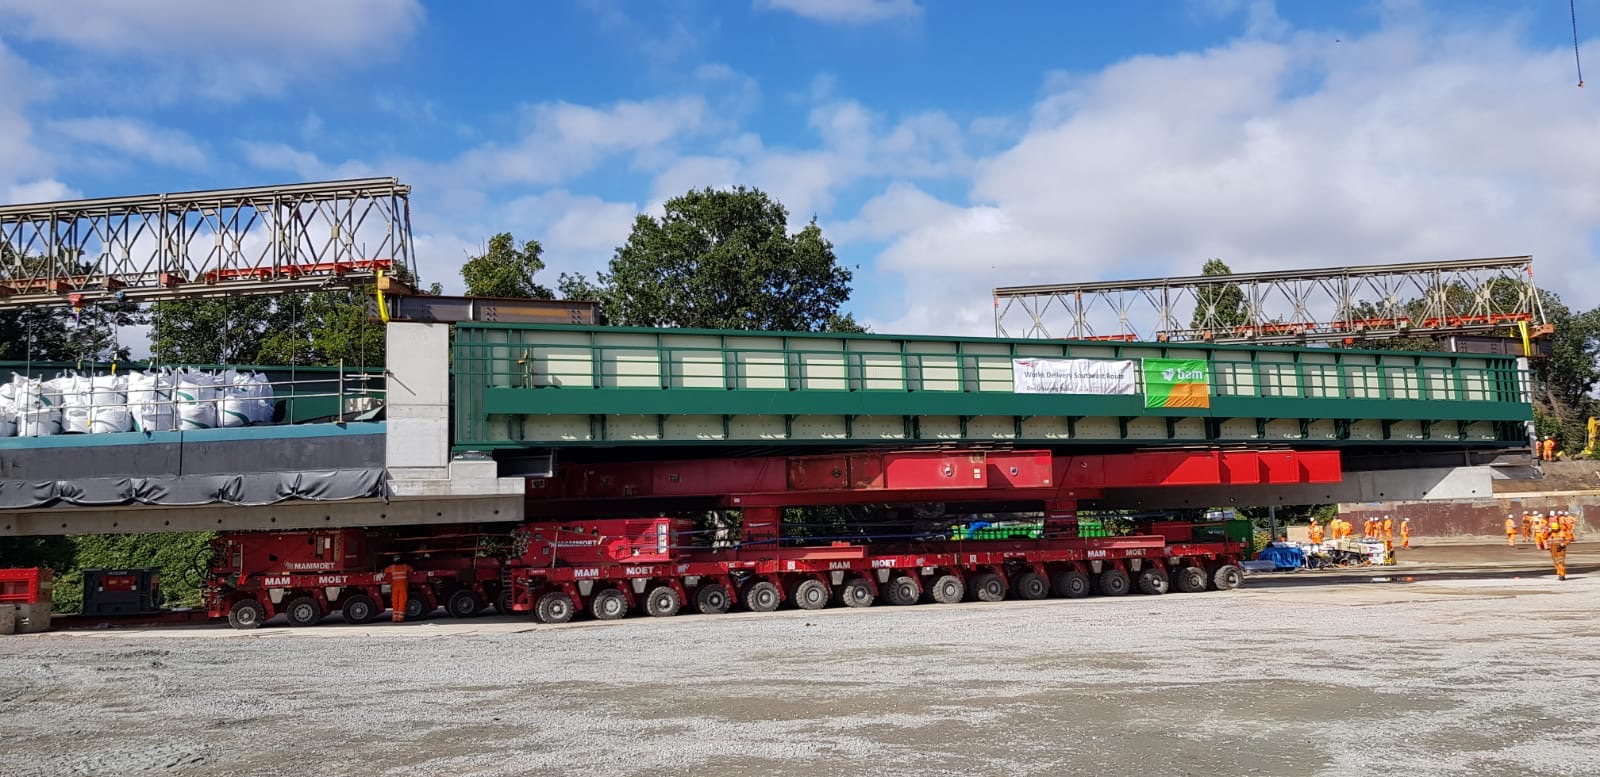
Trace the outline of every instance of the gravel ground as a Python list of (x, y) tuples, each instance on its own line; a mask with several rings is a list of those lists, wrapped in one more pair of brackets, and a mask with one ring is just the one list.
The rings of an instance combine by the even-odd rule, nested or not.
[(1534, 551), (1458, 547), (1416, 551), (1394, 570), (1254, 576), (1244, 590), (1226, 593), (648, 619), (549, 627), (509, 618), (234, 632), (216, 627), (100, 630), (0, 638), (0, 773), (8, 775), (774, 775), (993, 775), (1145, 773), (1164, 775), (1595, 775), (1600, 769), (1600, 546), (1578, 546), (1570, 580), (1557, 583)]

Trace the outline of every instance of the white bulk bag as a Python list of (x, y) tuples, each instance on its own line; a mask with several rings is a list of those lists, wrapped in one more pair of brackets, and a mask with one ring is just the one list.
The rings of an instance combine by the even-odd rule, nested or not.
[(208, 429), (217, 427), (217, 394), (215, 377), (202, 371), (185, 369), (178, 372), (174, 377), (174, 394), (177, 404), (178, 426), (180, 430)]
[(74, 373), (69, 373), (46, 382), (46, 397), (53, 391), (59, 394), (59, 402), (48, 403), (61, 406), (61, 432), (66, 433), (78, 433), (87, 434), (90, 430), (92, 385), (89, 379), (81, 377)]
[(9, 402), (0, 403), (0, 437), (8, 437), (15, 436), (17, 432), (17, 417), (15, 412)]
[(250, 394), (253, 398), (251, 417), (252, 423), (272, 423), (274, 411), (274, 393), (273, 388), (267, 376), (258, 372), (247, 376), (247, 381), (250, 388)]
[(14, 373), (12, 381), (0, 385), (0, 403), (9, 406), (14, 406), (17, 388), (15, 381), (20, 377)]
[(17, 423), (19, 436), (28, 437), (52, 436), (61, 434), (62, 428), (61, 410), (54, 408), (35, 408), (25, 410), (19, 413)]
[(217, 421), (218, 427), (242, 427), (252, 422), (251, 413), (251, 386), (248, 382), (248, 377), (230, 369), (222, 371), (217, 377), (217, 390), (220, 397)]
[(91, 380), (91, 406), (90, 433), (108, 433), (132, 431), (132, 414), (128, 404), (128, 377), (123, 375), (94, 376)]
[(14, 373), (11, 385), (13, 392), (13, 402), (19, 411), (34, 408), (43, 404), (43, 385), (41, 381)]
[(128, 375), (128, 403), (132, 412), (133, 430), (147, 432), (177, 430), (176, 412), (172, 389), (174, 380), (167, 371), (142, 373), (136, 371)]

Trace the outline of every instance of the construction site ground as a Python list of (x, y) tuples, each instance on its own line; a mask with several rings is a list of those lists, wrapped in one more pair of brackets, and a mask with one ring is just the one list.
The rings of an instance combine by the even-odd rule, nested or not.
[(775, 775), (1033, 775), (1146, 773), (1168, 775), (1594, 775), (1600, 765), (1600, 542), (1574, 546), (1569, 581), (1554, 580), (1547, 553), (1484, 545), (1423, 547), (1402, 553), (1399, 566), (1252, 576), (1243, 590), (1222, 593), (700, 616), (547, 626), (509, 617), (234, 632), (224, 627), (113, 628), (0, 638), (0, 772), (9, 775)]

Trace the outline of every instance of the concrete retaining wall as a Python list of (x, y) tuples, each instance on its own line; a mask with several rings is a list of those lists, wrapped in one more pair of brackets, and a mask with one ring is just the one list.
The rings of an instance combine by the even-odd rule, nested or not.
[(1593, 537), (1600, 528), (1600, 491), (1572, 491), (1499, 495), (1493, 498), (1442, 502), (1418, 502), (1410, 501), (1340, 504), (1340, 514), (1355, 525), (1357, 533), (1366, 517), (1390, 515), (1398, 522), (1402, 517), (1411, 519), (1413, 538), (1473, 537), (1478, 536), (1503, 540), (1506, 515), (1514, 515), (1519, 525), (1524, 511), (1550, 512), (1556, 510), (1566, 510), (1576, 518), (1575, 531), (1580, 540)]

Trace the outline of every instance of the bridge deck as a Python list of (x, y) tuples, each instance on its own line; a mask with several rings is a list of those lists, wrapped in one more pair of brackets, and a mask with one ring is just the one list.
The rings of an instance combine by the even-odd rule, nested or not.
[[(1000, 441), (1025, 444), (1278, 442), (1327, 446), (1430, 444), (1501, 446), (1521, 443), (1531, 408), (1517, 359), (1503, 356), (1246, 346), (693, 330), (537, 325), (459, 324), (454, 347), (455, 445), (458, 450), (628, 443), (875, 443)], [(1122, 393), (1041, 393), (1018, 382), (1027, 359), (1089, 360), (1091, 367), (1131, 376)], [(1157, 359), (1199, 360), (1205, 372), (1187, 407), (1150, 406), (1149, 395), (1167, 390), (1148, 368)]]

